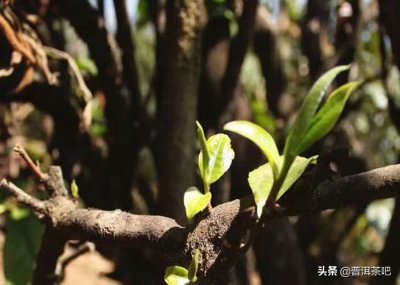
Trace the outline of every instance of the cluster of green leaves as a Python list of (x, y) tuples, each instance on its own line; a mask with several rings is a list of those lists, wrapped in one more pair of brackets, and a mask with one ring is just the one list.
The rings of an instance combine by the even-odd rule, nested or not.
[[(321, 108), (320, 106), (327, 89), (338, 74), (349, 69), (349, 66), (339, 66), (330, 70), (320, 77), (311, 88), (304, 101), (286, 140), (283, 155), (281, 155), (272, 136), (264, 129), (256, 124), (246, 121), (235, 121), (225, 124), (224, 130), (236, 133), (250, 140), (257, 145), (265, 156), (268, 162), (249, 173), (248, 181), (253, 193), (257, 208), (257, 213), (260, 218), (266, 204), (273, 206), (278, 199), (282, 197), (301, 176), (309, 165), (316, 162), (317, 156), (306, 158), (299, 155), (323, 137), (332, 129), (342, 112), (346, 103), (350, 96), (359, 86), (361, 82), (351, 82), (341, 86), (332, 92)], [(216, 134), (207, 139), (200, 123), (196, 122), (201, 149), (198, 159), (198, 165), (203, 183), (204, 193), (195, 187), (191, 187), (184, 193), (184, 202), (187, 218), (190, 221), (210, 204), (211, 198), (210, 185), (218, 180), (229, 168), (234, 158), (234, 154), (229, 137), (223, 134)], [(192, 284), (196, 283), (196, 276), (199, 252), (197, 250), (189, 270), (179, 266), (168, 267), (165, 274), (165, 280), (169, 285)]]
[[(196, 215), (201, 212), (210, 204), (212, 196), (210, 190), (210, 186), (221, 178), (224, 173), (228, 170), (234, 158), (234, 152), (231, 146), (231, 140), (226, 134), (217, 134), (206, 139), (203, 129), (199, 122), (196, 121), (198, 138), (200, 143), (201, 150), (198, 157), (198, 164), (199, 170), (203, 183), (203, 192), (195, 187), (191, 187), (186, 190), (184, 196), (184, 204), (188, 221), (191, 222)], [(200, 253), (197, 249), (190, 265), (189, 270), (180, 266), (172, 266), (167, 268), (165, 274), (165, 280), (168, 285), (178, 285), (195, 284), (197, 280), (196, 276), (198, 267)]]
[(211, 136), (207, 141), (203, 129), (199, 122), (196, 122), (199, 141), (200, 141), (201, 151), (198, 158), (198, 165), (203, 183), (204, 193), (195, 187), (191, 187), (184, 193), (184, 203), (186, 211), (187, 220), (192, 221), (195, 215), (204, 210), (210, 202), (212, 197), (210, 190), (210, 185), (218, 181), (221, 177), (229, 168), (234, 157), (234, 152), (231, 146), (230, 138), (224, 134), (218, 134)]
[(341, 114), (346, 103), (352, 93), (360, 84), (360, 82), (351, 82), (337, 88), (328, 98), (323, 106), (319, 109), (322, 100), (329, 86), (338, 74), (349, 69), (349, 66), (339, 66), (330, 70), (320, 77), (310, 90), (305, 99), (290, 132), (286, 141), (283, 155), (281, 156), (274, 140), (268, 132), (254, 123), (243, 121), (236, 121), (225, 124), (224, 129), (238, 134), (247, 138), (256, 144), (264, 154), (269, 162), (249, 173), (248, 181), (252, 190), (257, 207), (258, 216), (261, 216), (266, 203), (273, 205), (297, 181), (304, 172), (308, 165), (316, 161), (316, 156), (309, 158), (304, 158), (299, 155), (324, 136), (332, 129)]
[(188, 269), (185, 268), (180, 266), (172, 266), (167, 268), (165, 274), (164, 278), (165, 282), (169, 285), (185, 285), (196, 284), (197, 280), (197, 274), (199, 263), (199, 259), (200, 253), (198, 249), (197, 248), (193, 257), (190, 265)]

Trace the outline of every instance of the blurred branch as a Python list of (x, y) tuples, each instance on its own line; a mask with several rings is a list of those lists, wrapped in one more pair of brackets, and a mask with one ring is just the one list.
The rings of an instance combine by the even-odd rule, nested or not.
[(76, 249), (73, 250), (73, 253), (65, 257), (60, 259), (57, 263), (57, 265), (55, 271), (55, 275), (57, 279), (58, 280), (54, 283), (57, 284), (61, 284), (65, 277), (65, 270), (68, 265), (82, 255), (88, 252), (92, 252), (95, 250), (95, 246), (93, 243), (89, 242), (83, 242), (85, 243), (79, 245)]
[[(353, 61), (356, 51), (357, 41), (359, 37), (360, 31), (360, 5), (358, 0), (350, 0), (340, 4), (337, 17), (336, 29), (335, 38), (335, 47), (337, 51), (337, 61), (334, 65), (345, 65), (349, 64)], [(337, 76), (336, 81), (338, 85), (342, 85), (348, 82), (349, 70)]]
[(130, 25), (126, 4), (126, 0), (114, 0), (114, 4), (117, 20), (117, 40), (120, 47), (122, 51), (122, 55), (123, 71), (125, 82), (131, 94), (132, 113), (133, 121), (131, 122), (136, 128), (140, 120), (140, 112), (142, 112), (141, 103), (141, 96), (139, 88), (139, 77), (136, 65), (135, 54), (135, 48), (132, 36), (132, 31)]
[(99, 13), (104, 19), (104, 0), (97, 0), (97, 4)]
[(378, 1), (380, 9), (380, 19), (381, 23), (385, 26), (386, 30), (391, 41), (394, 63), (395, 63), (398, 69), (400, 69), (400, 36), (399, 38), (400, 30), (399, 22), (400, 16), (400, 2), (396, 0), (381, 0), (383, 1)]
[(266, 91), (269, 109), (276, 118), (280, 118), (286, 115), (280, 103), (280, 100), (287, 84), (287, 80), (285, 76), (283, 68), (284, 64), (278, 51), (277, 38), (277, 28), (272, 21), (269, 12), (265, 6), (260, 5), (257, 12), (257, 21), (254, 39), (254, 49), (260, 61), (263, 75), (266, 80)]
[(239, 30), (237, 35), (231, 42), (227, 67), (222, 83), (222, 87), (221, 98), (218, 107), (219, 114), (222, 114), (234, 95), (235, 90), (237, 86), (240, 74), (241, 68), (243, 64), (247, 50), (253, 37), (257, 8), (259, 4), (259, 0), (248, 0), (243, 2), (243, 11), (239, 21)]
[(36, 260), (36, 266), (32, 282), (32, 285), (55, 285), (58, 277), (54, 274), (58, 265), (58, 261), (64, 250), (64, 246), (67, 240), (67, 238), (50, 226), (46, 226), (39, 251)]
[(304, 53), (308, 60), (309, 67), (310, 71), (310, 76), (313, 82), (319, 73), (320, 73), (323, 66), (323, 55), (321, 47), (321, 37), (323, 33), (326, 28), (326, 22), (329, 16), (329, 12), (328, 5), (326, 5), (326, 1), (314, 0), (308, 0), (307, 3), (306, 12), (301, 24), (302, 33), (301, 44)]

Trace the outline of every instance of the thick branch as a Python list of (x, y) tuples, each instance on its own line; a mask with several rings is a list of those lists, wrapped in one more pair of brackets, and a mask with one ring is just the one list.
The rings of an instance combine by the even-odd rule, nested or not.
[(320, 184), (314, 189), (302, 189), (296, 193), (292, 193), (285, 204), (286, 210), (281, 213), (275, 214), (271, 216), (282, 215), (298, 215), (304, 213), (322, 211), (322, 210), (340, 208), (352, 204), (369, 202), (375, 200), (400, 196), (400, 164), (380, 168), (362, 173), (324, 182)]

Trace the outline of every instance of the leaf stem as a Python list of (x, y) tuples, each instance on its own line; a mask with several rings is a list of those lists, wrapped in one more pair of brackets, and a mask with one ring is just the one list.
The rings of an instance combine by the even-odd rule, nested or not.
[(264, 208), (267, 207), (271, 208), (275, 205), (279, 191), (281, 188), (285, 180), (291, 166), (294, 160), (293, 156), (286, 156), (284, 160), (283, 165), (278, 177), (274, 182), (270, 193), (268, 197)]
[(205, 194), (209, 192), (210, 192), (210, 186), (208, 182), (207, 183), (207, 179), (203, 178), (203, 184), (204, 192)]

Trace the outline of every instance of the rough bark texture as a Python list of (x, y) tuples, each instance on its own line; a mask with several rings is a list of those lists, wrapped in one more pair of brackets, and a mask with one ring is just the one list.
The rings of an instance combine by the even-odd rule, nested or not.
[(184, 191), (195, 183), (195, 145), (196, 139), (195, 124), (197, 113), (197, 98), (201, 55), (200, 50), (202, 26), (203, 1), (182, 1), (167, 1), (167, 21), (165, 38), (161, 50), (161, 71), (157, 74), (162, 74), (162, 78), (159, 78), (160, 82), (158, 109), (157, 144), (157, 162), (160, 198), (159, 202), (160, 213), (170, 216), (180, 221), (184, 219), (184, 210), (182, 200)]

